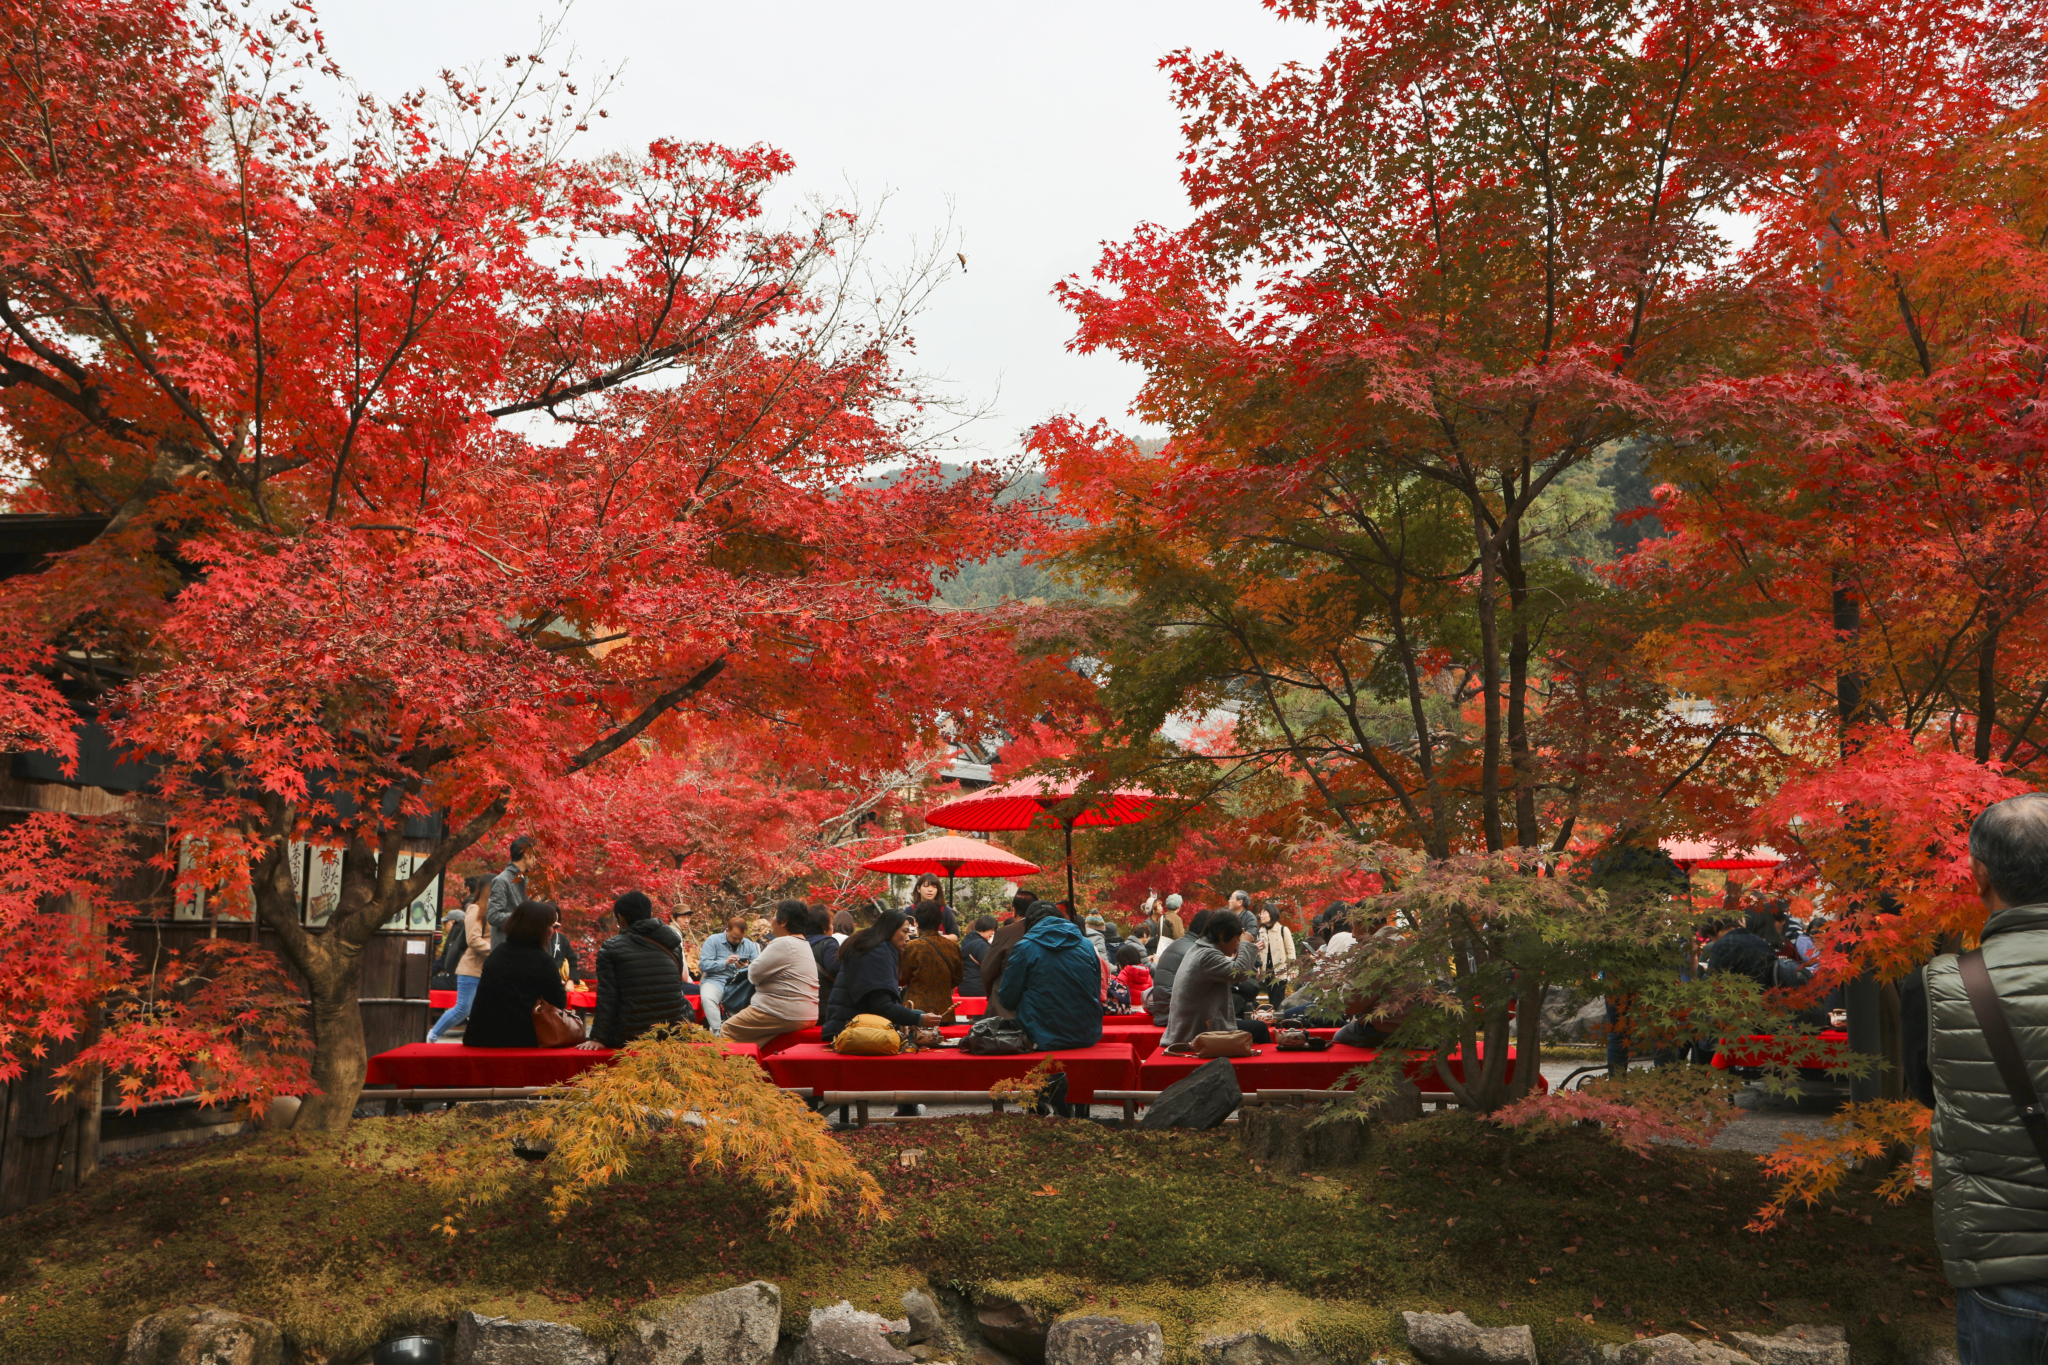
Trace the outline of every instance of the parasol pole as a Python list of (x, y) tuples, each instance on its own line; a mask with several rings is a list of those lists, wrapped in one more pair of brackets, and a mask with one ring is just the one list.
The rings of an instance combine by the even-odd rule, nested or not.
[(1080, 911), (1075, 899), (1074, 869), (1072, 863), (1072, 839), (1074, 820), (1070, 818), (1062, 821), (1065, 839), (1065, 856), (1067, 888), (1068, 892), (1067, 903), (1077, 917)]
[(954, 903), (954, 891), (953, 884), (955, 872), (960, 864), (960, 860), (939, 860), (946, 871), (947, 877), (947, 887), (946, 904), (951, 908)]

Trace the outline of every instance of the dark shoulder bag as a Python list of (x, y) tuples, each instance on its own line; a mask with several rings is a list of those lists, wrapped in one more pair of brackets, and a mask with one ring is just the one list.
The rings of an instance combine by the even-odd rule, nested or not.
[(2044, 1164), (2048, 1164), (2048, 1115), (2044, 1115), (2039, 1096), (1989, 974), (1981, 948), (1959, 955), (1960, 975), (1975, 1016), (2002, 1079), (2028, 1133)]

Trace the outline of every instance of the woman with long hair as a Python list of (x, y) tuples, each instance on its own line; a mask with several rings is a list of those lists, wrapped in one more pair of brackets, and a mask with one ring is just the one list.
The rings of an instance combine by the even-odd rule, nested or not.
[(532, 1013), (536, 1001), (544, 1000), (559, 1009), (567, 1008), (566, 988), (546, 945), (561, 912), (552, 902), (527, 900), (515, 907), (504, 926), (505, 940), (485, 961), (464, 1041), (465, 1046), (531, 1048), (539, 1046)]
[(912, 890), (910, 904), (905, 913), (916, 919), (920, 910), (929, 904), (936, 904), (941, 918), (943, 933), (956, 938), (959, 932), (956, 911), (945, 902), (943, 882), (934, 874), (924, 874), (919, 877)]
[(486, 920), (485, 903), (491, 878), (473, 875), (465, 878), (464, 902), (459, 925), (451, 926), (450, 933), (462, 933), (463, 950), (454, 970), (457, 1000), (431, 1027), (426, 1042), (437, 1043), (451, 1030), (466, 1023), (472, 1011), (485, 960), (491, 950), (490, 928)]
[(899, 1026), (917, 1024), (937, 1026), (941, 1016), (904, 1006), (900, 981), (901, 953), (910, 940), (911, 920), (902, 911), (892, 910), (882, 913), (873, 924), (851, 935), (841, 947), (837, 975), (820, 1023), (823, 1039), (830, 1043), (857, 1014), (876, 1014)]

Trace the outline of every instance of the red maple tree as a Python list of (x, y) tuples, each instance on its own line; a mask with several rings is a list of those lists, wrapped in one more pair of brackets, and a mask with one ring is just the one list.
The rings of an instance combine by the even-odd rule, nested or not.
[[(500, 81), (449, 74), (437, 92), (362, 102), (348, 126), (327, 123), (305, 87), (336, 74), (303, 11), (266, 24), (158, 0), (8, 0), (0, 120), (17, 154), (0, 174), (0, 417), (24, 481), (13, 508), (105, 517), (94, 542), (4, 586), (5, 668), (22, 683), (0, 722), (62, 753), (72, 719), (61, 692), (96, 707), (120, 743), (160, 765), (154, 809), (195, 856), (181, 878), (231, 902), (246, 893), (307, 994), (314, 1047), (303, 1127), (345, 1125), (363, 1079), (364, 1047), (355, 976), (368, 938), (492, 830), (550, 828), (562, 876), (582, 857), (638, 878), (708, 812), (673, 757), (740, 742), (755, 772), (792, 764), (848, 787), (933, 738), (940, 715), (993, 717), (1005, 692), (1043, 706), (1063, 685), (1056, 669), (1003, 665), (997, 615), (929, 610), (934, 578), (1022, 534), (1032, 506), (997, 502), (999, 471), (942, 469), (921, 439), (924, 398), (897, 367), (929, 269), (905, 289), (877, 290), (860, 261), (870, 224), (834, 208), (778, 228), (763, 203), (791, 163), (778, 151), (659, 140), (636, 154), (571, 155), (572, 137), (604, 112), (542, 53), (508, 57)], [(337, 909), (321, 928), (302, 923), (288, 858), (301, 840), (345, 849)], [(109, 960), (91, 931), (61, 960), (65, 1010), (91, 997)], [(4, 1003), (19, 1067), (25, 1041), (65, 1026), (15, 992)], [(135, 1067), (137, 1054), (105, 1048), (80, 1062)], [(569, 837), (580, 820), (610, 830), (610, 843)], [(439, 831), (407, 856), (407, 821)], [(87, 860), (83, 875), (110, 884), (112, 864)], [(38, 822), (49, 839), (87, 837)]]

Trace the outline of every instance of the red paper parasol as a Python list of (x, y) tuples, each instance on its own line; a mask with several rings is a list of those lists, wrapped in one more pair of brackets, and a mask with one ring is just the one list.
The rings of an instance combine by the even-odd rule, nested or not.
[(1687, 841), (1664, 843), (1663, 849), (1677, 866), (1689, 873), (1695, 870), (1759, 870), (1777, 866), (1784, 862), (1784, 857), (1768, 847), (1761, 847), (1745, 850), (1730, 850), (1707, 843)]
[(860, 866), (864, 869), (899, 875), (944, 874), (948, 881), (948, 904), (952, 901), (952, 881), (955, 876), (1008, 878), (1039, 872), (1039, 866), (990, 844), (956, 835), (950, 835), (915, 843), (865, 861)]
[(941, 805), (926, 812), (926, 822), (945, 828), (983, 830), (1019, 830), (1057, 825), (1065, 832), (1068, 902), (1073, 903), (1072, 832), (1075, 827), (1103, 827), (1137, 823), (1153, 813), (1157, 797), (1141, 789), (1118, 789), (1103, 793), (1077, 814), (1055, 817), (1049, 812), (1072, 798), (1081, 785), (1080, 779), (1055, 780), (1042, 777), (1027, 777)]

